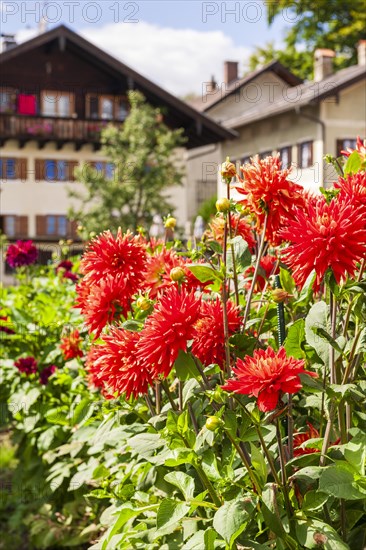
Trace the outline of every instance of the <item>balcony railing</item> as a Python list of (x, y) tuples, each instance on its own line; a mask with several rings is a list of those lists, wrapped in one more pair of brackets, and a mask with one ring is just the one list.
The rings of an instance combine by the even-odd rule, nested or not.
[(80, 145), (88, 143), (98, 146), (100, 142), (100, 135), (103, 128), (108, 124), (121, 125), (122, 122), (99, 120), (88, 120), (84, 119), (52, 117), (34, 116), (29, 116), (13, 114), (6, 114), (2, 113), (0, 116), (0, 139), (3, 143), (5, 139), (16, 139), (23, 143), (31, 140), (35, 140), (40, 142), (55, 141), (59, 143), (74, 142)]

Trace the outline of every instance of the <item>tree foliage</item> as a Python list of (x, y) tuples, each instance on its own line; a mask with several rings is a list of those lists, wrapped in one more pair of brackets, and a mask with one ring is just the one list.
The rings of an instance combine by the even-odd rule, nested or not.
[(341, 0), (318, 0), (303, 0), (299, 2), (294, 2), (290, 0), (279, 0), (275, 2), (266, 2), (268, 22), (270, 26), (275, 19), (284, 18), (286, 22), (294, 22), (287, 30), (284, 43), (284, 48), (277, 48), (271, 42), (263, 46), (258, 47), (250, 58), (249, 65), (250, 71), (274, 59), (278, 60), (303, 79), (308, 79), (312, 77), (313, 69), (313, 53), (316, 48), (331, 48), (337, 53), (335, 64), (337, 70), (357, 63), (357, 42), (366, 37), (366, 19), (365, 4), (363, 0), (356, 0), (352, 2), (345, 2)]
[(101, 136), (103, 154), (113, 166), (113, 174), (109, 177), (91, 165), (85, 165), (76, 172), (77, 179), (85, 185), (83, 191), (70, 190), (70, 196), (79, 200), (79, 206), (70, 210), (70, 218), (80, 220), (85, 232), (100, 231), (108, 228), (114, 230), (118, 228), (135, 230), (139, 225), (149, 226), (155, 213), (167, 214), (173, 210), (167, 190), (173, 186), (181, 184), (183, 174), (173, 161), (176, 148), (184, 144), (183, 130), (170, 130), (163, 121), (161, 110), (149, 105), (141, 93), (136, 91), (131, 91), (128, 96), (131, 109), (122, 127), (118, 128), (110, 125), (103, 130)]

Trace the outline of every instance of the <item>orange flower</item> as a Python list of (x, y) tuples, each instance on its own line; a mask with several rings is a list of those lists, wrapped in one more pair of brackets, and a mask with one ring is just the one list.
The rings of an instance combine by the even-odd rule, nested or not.
[(309, 454), (319, 452), (319, 450), (315, 448), (309, 447), (302, 448), (301, 445), (310, 439), (313, 439), (321, 437), (319, 433), (310, 422), (307, 422), (308, 428), (306, 432), (297, 433), (294, 437), (293, 441), (294, 449), (294, 453), (293, 453), (295, 457), (300, 456), (305, 454)]
[(63, 356), (65, 360), (70, 360), (74, 358), (81, 357), (83, 356), (83, 351), (79, 348), (82, 342), (79, 331), (75, 329), (70, 332), (70, 335), (64, 336), (61, 340), (60, 349), (62, 350)]
[(257, 216), (257, 230), (260, 231), (263, 227), (265, 216), (268, 215), (266, 235), (266, 239), (275, 245), (280, 244), (281, 240), (278, 234), (279, 229), (287, 224), (288, 220), (293, 219), (295, 206), (303, 207), (304, 202), (302, 192), (303, 188), (287, 179), (291, 170), (286, 169), (280, 170), (281, 163), (278, 156), (273, 157), (271, 156), (261, 159), (257, 156), (252, 159), (250, 164), (242, 165), (241, 170), (243, 174), (242, 185), (236, 188), (238, 192), (245, 197), (239, 202)]
[[(230, 220), (233, 237), (240, 236), (247, 242), (249, 249), (253, 250), (255, 243), (252, 228), (246, 220), (238, 214), (230, 214)], [(209, 228), (205, 234), (207, 240), (214, 240), (223, 246), (224, 238), (225, 218), (223, 214), (219, 214), (210, 221)]]
[(316, 272), (316, 278), (314, 289), (318, 290), (327, 270), (331, 269), (338, 284), (349, 275), (353, 276), (356, 270), (357, 264), (366, 254), (366, 228), (365, 224), (366, 208), (357, 208), (349, 198), (335, 198), (328, 204), (323, 196), (319, 196), (316, 202), (309, 204), (306, 211), (297, 209), (296, 214), (296, 219), (292, 220), (288, 228), (281, 232), (282, 236), (291, 243), (284, 252), (283, 256), (286, 263), (292, 270), (293, 276), (297, 284), (302, 286), (314, 268)]
[(238, 358), (237, 365), (233, 370), (236, 378), (228, 380), (227, 384), (222, 389), (237, 393), (256, 397), (259, 410), (266, 412), (275, 410), (283, 393), (297, 393), (302, 387), (299, 374), (306, 373), (312, 376), (316, 376), (316, 374), (304, 370), (304, 360), (298, 360), (292, 357), (287, 357), (285, 349), (281, 347), (277, 353), (270, 346), (265, 350), (258, 350), (254, 352), (253, 357), (247, 356), (242, 360)]

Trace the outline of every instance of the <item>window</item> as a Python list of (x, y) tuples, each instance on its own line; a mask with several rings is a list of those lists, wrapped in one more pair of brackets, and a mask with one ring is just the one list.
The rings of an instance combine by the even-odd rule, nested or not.
[(299, 145), (299, 167), (302, 168), (308, 168), (312, 166), (313, 160), (313, 143), (312, 141), (308, 141), (303, 143)]
[(250, 158), (251, 160), (252, 155), (246, 155), (240, 159), (240, 164), (243, 165), (250, 163)]
[(353, 151), (356, 147), (356, 139), (349, 138), (351, 139), (347, 139), (337, 140), (337, 157), (342, 155), (341, 151), (347, 151), (347, 149), (352, 149)]
[(66, 216), (62, 215), (46, 215), (46, 235), (51, 236), (63, 236), (63, 237), (67, 235), (67, 220)]
[(129, 108), (127, 99), (123, 96), (88, 94), (86, 97), (86, 116), (91, 119), (114, 120), (124, 121), (128, 114)]
[(281, 168), (284, 169), (289, 168), (291, 164), (292, 160), (292, 152), (291, 147), (287, 146), (288, 147), (284, 147), (279, 150), (281, 163)]
[(16, 95), (15, 90), (11, 89), (3, 88), (0, 91), (0, 113), (14, 113), (16, 109)]
[(14, 180), (18, 179), (25, 180), (27, 175), (27, 159), (3, 157), (0, 160), (0, 179), (5, 182), (9, 180)]
[(41, 95), (41, 109), (42, 115), (46, 116), (55, 117), (69, 117), (73, 114), (74, 108), (74, 95), (68, 92), (50, 91), (43, 91)]
[(107, 179), (113, 179), (115, 174), (115, 167), (114, 163), (102, 161), (90, 161), (92, 162), (88, 162), (88, 166), (92, 167), (95, 171), (97, 176), (103, 176)]
[(62, 159), (36, 159), (36, 181), (41, 181), (43, 180), (53, 182), (60, 182), (75, 181), (74, 171), (79, 162), (75, 161), (70, 161)]
[(23, 238), (28, 236), (28, 216), (20, 216), (9, 214), (0, 216), (0, 230), (9, 238)]
[(272, 155), (272, 151), (266, 151), (259, 153), (259, 157), (261, 160), (266, 158), (267, 157)]

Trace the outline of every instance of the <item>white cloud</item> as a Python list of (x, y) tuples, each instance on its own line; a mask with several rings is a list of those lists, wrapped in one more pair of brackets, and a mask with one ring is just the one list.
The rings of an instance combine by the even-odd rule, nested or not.
[[(250, 53), (249, 48), (236, 46), (231, 37), (220, 31), (199, 31), (191, 29), (177, 29), (159, 26), (142, 21), (136, 24), (116, 23), (79, 31), (82, 36), (169, 91), (180, 96), (193, 92), (200, 94), (202, 90), (202, 83), (208, 81), (213, 74), (220, 84), (223, 77), (223, 61), (228, 60), (240, 61), (241, 66)], [(25, 30), (18, 33), (17, 40), (22, 41), (30, 38), (33, 31)]]

